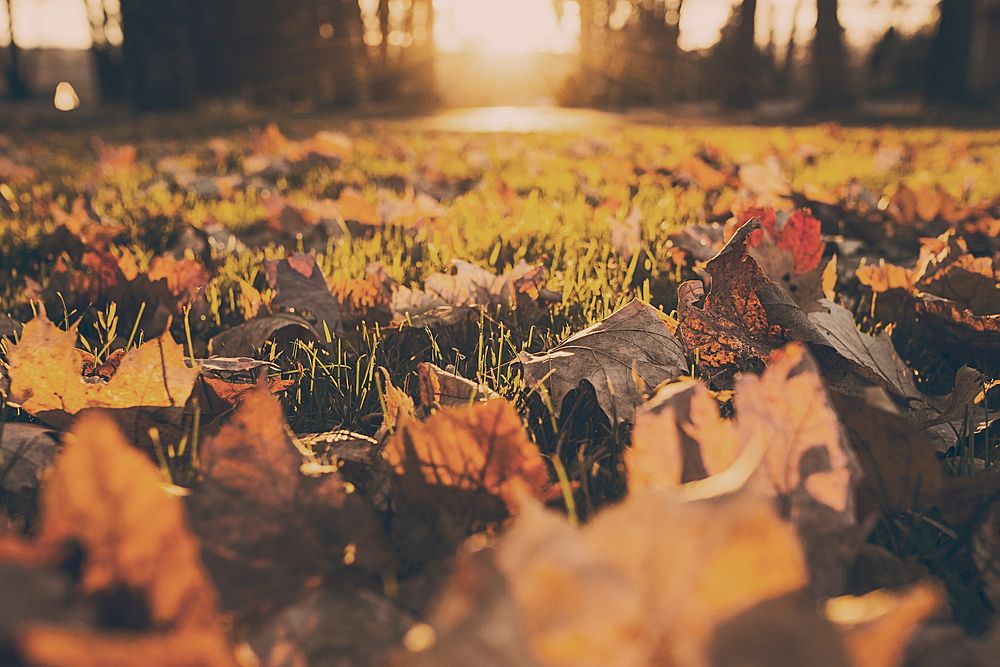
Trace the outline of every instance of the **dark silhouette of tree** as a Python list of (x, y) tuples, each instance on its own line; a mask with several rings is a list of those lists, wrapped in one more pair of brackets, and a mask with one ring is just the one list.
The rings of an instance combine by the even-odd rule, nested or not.
[(936, 104), (947, 103), (964, 103), (970, 100), (969, 76), (975, 4), (975, 0), (940, 0), (940, 18), (937, 31), (931, 45), (928, 56), (925, 95), (928, 102)]
[(839, 21), (837, 0), (817, 0), (817, 16), (815, 34), (812, 45), (811, 64), (814, 88), (811, 93), (810, 108), (815, 111), (823, 111), (846, 108), (853, 103), (847, 79), (847, 54), (843, 37), (843, 29)]
[(8, 96), (13, 99), (23, 99), (29, 96), (29, 89), (21, 71), (20, 50), (16, 40), (14, 28), (14, 13), (12, 0), (6, 0), (6, 6), (8, 22), (8, 34), (7, 61), (4, 74), (6, 81)]
[(195, 66), (193, 48), (193, 4), (198, 0), (159, 0), (152, 2), (145, 0), (121, 0), (123, 40), (122, 49), (125, 91), (130, 101), (139, 109), (165, 109), (191, 107), (195, 98)]
[(121, 20), (120, 6), (115, 7), (106, 0), (84, 0), (91, 28), (91, 47), (101, 98), (106, 101), (122, 99), (124, 95), (124, 74), (121, 49)]
[(755, 43), (755, 31), (757, 0), (743, 0), (735, 12), (732, 38), (719, 45), (723, 52), (722, 57), (726, 83), (723, 100), (726, 107), (732, 109), (753, 109), (759, 93), (760, 81), (758, 75), (761, 63)]

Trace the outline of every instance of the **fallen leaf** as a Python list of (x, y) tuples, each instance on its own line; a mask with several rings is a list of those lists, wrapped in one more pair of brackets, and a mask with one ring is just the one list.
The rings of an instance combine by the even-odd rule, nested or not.
[(860, 331), (851, 312), (842, 306), (824, 299), (819, 302), (821, 309), (808, 313), (808, 319), (821, 332), (829, 346), (833, 348), (840, 357), (848, 362), (854, 371), (873, 384), (882, 386), (903, 402), (922, 396), (916, 386), (913, 374), (896, 352), (890, 337), (884, 332), (873, 336)]
[(715, 627), (759, 602), (800, 589), (808, 580), (804, 560), (793, 529), (778, 518), (766, 502), (743, 497), (682, 503), (663, 492), (637, 496), (599, 513), (589, 524), (577, 530), (561, 517), (530, 504), (498, 545), (498, 562), (510, 588), (527, 645), (541, 664), (552, 665), (703, 664)]
[(120, 410), (131, 409), (167, 409), (166, 413), (180, 412), (190, 395), (199, 371), (186, 365), (182, 347), (166, 334), (125, 353), (109, 381), (88, 382), (81, 374), (81, 355), (75, 346), (77, 338), (75, 327), (63, 332), (42, 313), (25, 325), (18, 343), (9, 348), (8, 357), (10, 384), (9, 400), (29, 413), (55, 425), (65, 425), (73, 416), (86, 409), (99, 408)]
[(743, 447), (732, 421), (722, 419), (718, 405), (705, 385), (693, 379), (683, 379), (660, 387), (652, 398), (638, 407), (632, 432), (632, 445), (625, 455), (630, 493), (673, 487), (722, 472), (734, 464)]
[(293, 254), (282, 260), (265, 260), (264, 268), (270, 287), (276, 292), (271, 304), (273, 309), (286, 310), (309, 318), (314, 327), (321, 333), (328, 330), (331, 335), (343, 334), (345, 330), (343, 325), (344, 315), (342, 304), (331, 292), (324, 276), (316, 264), (316, 256), (312, 254)]
[(193, 527), (202, 540), (206, 562), (218, 583), (225, 607), (237, 613), (240, 620), (257, 619), (299, 597), (307, 581), (339, 565), (344, 548), (355, 543), (354, 566), (376, 572), (391, 569), (393, 559), (372, 511), (362, 498), (347, 492), (344, 482), (337, 473), (324, 468), (312, 477), (303, 474), (303, 465), (311, 462), (311, 453), (291, 437), (283, 418), (279, 401), (262, 384), (244, 397), (242, 404), (216, 434), (200, 444), (200, 479), (188, 501)]
[(604, 320), (575, 334), (545, 353), (533, 355), (522, 352), (519, 357), (524, 367), (526, 385), (533, 388), (544, 386), (551, 398), (551, 405), (557, 415), (561, 414), (565, 396), (585, 381), (592, 385), (601, 408), (616, 423), (633, 421), (635, 409), (644, 399), (646, 394), (661, 383), (682, 376), (687, 372), (685, 356), (679, 342), (673, 335), (658, 310), (636, 298)]
[(862, 596), (843, 596), (826, 601), (824, 607), (825, 615), (840, 628), (850, 657), (852, 667), (895, 667), (902, 664), (908, 642), (928, 618), (942, 602), (942, 594), (934, 584), (921, 583), (899, 591), (877, 590)]
[(548, 471), (536, 446), (531, 442), (513, 405), (501, 398), (474, 404), (444, 408), (433, 414), (424, 423), (404, 418), (386, 444), (385, 455), (398, 475), (418, 475), (427, 485), (452, 487), (471, 492), (483, 492), (503, 498), (509, 508), (513, 508), (515, 489), (520, 486), (533, 495), (541, 497), (549, 486)]
[(272, 315), (254, 318), (234, 327), (227, 329), (210, 339), (207, 350), (213, 355), (235, 357), (250, 357), (258, 354), (267, 343), (272, 342), (280, 349), (286, 348), (296, 341), (321, 341), (320, 335), (309, 321), (299, 315), (286, 313)]
[[(749, 254), (750, 235), (762, 226), (757, 220), (751, 220), (741, 227), (722, 250), (704, 268), (712, 279), (707, 291), (702, 281), (687, 281), (678, 290), (679, 333), (685, 349), (696, 358), (699, 368), (717, 383), (723, 386), (735, 370), (760, 372), (771, 351), (781, 346), (787, 339), (787, 331), (770, 319), (762, 301), (791, 301), (775, 292), (779, 289), (765, 277), (758, 264)], [(703, 298), (703, 306), (695, 305)]]
[(483, 385), (440, 368), (434, 364), (423, 362), (418, 365), (418, 377), (420, 389), (420, 404), (428, 407), (437, 405), (444, 407), (466, 405), (501, 397), (497, 393)]

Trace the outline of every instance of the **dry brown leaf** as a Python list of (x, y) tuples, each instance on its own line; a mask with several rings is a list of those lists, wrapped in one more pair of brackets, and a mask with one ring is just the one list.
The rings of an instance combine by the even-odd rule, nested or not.
[(257, 355), (265, 344), (273, 341), (280, 349), (291, 345), (295, 340), (318, 341), (322, 338), (309, 321), (299, 315), (287, 313), (278, 314), (251, 319), (239, 325), (225, 330), (210, 339), (208, 349), (211, 354), (236, 357)]
[(302, 471), (313, 472), (303, 464), (315, 463), (309, 451), (294, 440), (286, 426), (278, 399), (262, 384), (248, 394), (228, 422), (200, 446), (200, 480), (188, 501), (193, 525), (204, 546), (206, 562), (216, 578), (226, 607), (238, 613), (241, 618), (251, 618), (288, 603), (300, 594), (309, 576), (321, 576), (340, 564), (345, 547), (354, 544), (351, 565), (380, 573), (393, 567), (393, 557), (372, 512), (360, 494), (351, 493), (338, 474), (321, 466), (312, 466), (319, 474), (307, 477)]
[[(704, 267), (712, 280), (707, 292), (701, 280), (682, 283), (678, 291), (678, 310), (680, 322), (680, 337), (689, 353), (695, 355), (700, 369), (721, 385), (728, 384), (727, 379), (735, 370), (758, 371), (762, 369), (770, 352), (781, 346), (787, 338), (784, 329), (770, 320), (761, 297), (770, 302), (778, 288), (769, 281), (749, 252), (751, 234), (762, 227), (758, 221), (752, 220), (741, 227), (719, 253)], [(703, 298), (705, 303), (700, 307), (695, 303)]]
[(943, 601), (943, 594), (934, 584), (922, 583), (899, 591), (877, 590), (862, 596), (845, 596), (828, 600), (825, 604), (825, 615), (840, 628), (850, 657), (852, 667), (896, 667), (902, 664), (906, 648), (910, 640), (920, 627)]
[(852, 312), (841, 306), (825, 299), (818, 303), (821, 308), (807, 314), (810, 322), (821, 332), (828, 344), (866, 380), (884, 387), (896, 397), (904, 401), (922, 396), (916, 386), (913, 374), (896, 352), (890, 337), (885, 332), (874, 336), (859, 331)]
[(108, 381), (88, 382), (81, 374), (81, 354), (75, 347), (77, 336), (75, 326), (66, 332), (58, 328), (42, 313), (24, 326), (20, 340), (9, 349), (10, 400), (31, 414), (57, 425), (65, 425), (73, 415), (90, 408), (122, 409), (129, 408), (183, 408), (192, 391), (199, 369), (186, 366), (183, 350), (167, 333), (125, 353), (116, 371)]
[(216, 631), (197, 629), (140, 635), (123, 632), (97, 632), (47, 626), (30, 626), (19, 640), (19, 650), (27, 664), (33, 667), (97, 667), (141, 665), (145, 667), (237, 667), (238, 663), (223, 635)]
[(431, 407), (436, 405), (444, 407), (465, 405), (500, 398), (499, 394), (481, 384), (465, 378), (457, 374), (440, 368), (434, 364), (423, 362), (418, 365), (418, 376), (420, 391), (420, 402), (422, 406)]
[(834, 400), (864, 474), (860, 486), (859, 509), (866, 514), (871, 512), (888, 513), (903, 512), (922, 509), (938, 500), (944, 486), (944, 468), (935, 455), (935, 446), (916, 430), (910, 420), (905, 417), (882, 410), (854, 397), (835, 395)]
[(332, 335), (345, 333), (343, 305), (331, 292), (325, 278), (316, 263), (316, 255), (310, 254), (293, 254), (282, 260), (264, 260), (264, 268), (270, 287), (276, 292), (271, 303), (272, 308), (284, 310), (303, 316), (308, 315), (311, 322), (320, 333), (327, 331)]
[(393, 322), (409, 322), (415, 326), (448, 324), (481, 308), (518, 312), (530, 319), (537, 318), (541, 307), (559, 300), (561, 296), (544, 288), (545, 278), (545, 267), (529, 265), (523, 261), (498, 276), (469, 262), (454, 260), (452, 273), (434, 273), (425, 278), (423, 291), (402, 286), (398, 287), (392, 297)]
[(485, 492), (503, 498), (512, 509), (515, 490), (519, 487), (538, 497), (542, 496), (549, 485), (548, 471), (536, 446), (530, 440), (513, 405), (502, 399), (494, 399), (482, 403), (445, 408), (435, 413), (424, 422), (404, 418), (386, 444), (385, 455), (398, 474), (420, 476), (427, 485), (452, 487), (471, 492)]
[(682, 504), (665, 492), (637, 496), (603, 511), (581, 529), (531, 503), (498, 546), (498, 562), (510, 588), (528, 647), (543, 665), (579, 665), (704, 664), (709, 641), (717, 625), (758, 603), (802, 588), (807, 579), (803, 556), (793, 529), (777, 517), (767, 502), (741, 497)]
[(87, 557), (80, 585), (85, 593), (92, 594), (122, 583), (144, 594), (154, 623), (160, 626), (209, 629), (217, 622), (217, 602), (214, 590), (200, 562), (198, 543), (190, 534), (180, 499), (164, 491), (159, 471), (145, 457), (127, 443), (112, 422), (105, 415), (93, 414), (79, 418), (43, 488), (42, 503), (43, 520), (38, 539), (44, 544), (57, 545), (75, 541), (83, 547)]
[(636, 298), (602, 321), (573, 335), (546, 353), (531, 355), (522, 352), (519, 357), (524, 367), (526, 383), (532, 388), (544, 386), (551, 398), (551, 405), (557, 415), (562, 411), (564, 398), (585, 380), (593, 386), (600, 406), (614, 423), (632, 422), (636, 408), (644, 399), (646, 394), (664, 381), (675, 379), (687, 373), (686, 360), (680, 343), (674, 336), (658, 310)]
[(985, 315), (979, 315), (955, 302), (937, 298), (928, 295), (917, 301), (917, 314), (929, 324), (932, 334), (950, 344), (966, 346), (974, 350), (989, 352), (1000, 349), (1000, 313)]
[(632, 434), (632, 445), (625, 455), (630, 493), (635, 493), (661, 488), (667, 488), (713, 475), (728, 469), (735, 461), (743, 447), (732, 421), (721, 419), (718, 405), (705, 385), (693, 379), (685, 379), (660, 387), (651, 399), (637, 408)]

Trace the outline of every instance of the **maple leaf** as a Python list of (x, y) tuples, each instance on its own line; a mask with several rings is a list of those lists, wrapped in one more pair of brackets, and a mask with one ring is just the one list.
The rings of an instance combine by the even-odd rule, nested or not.
[[(481, 583), (460, 568), (468, 567), (469, 559), (459, 559), (459, 570), (446, 590), (432, 620), (444, 645), (473, 647), (485, 641), (497, 651), (511, 656), (518, 644), (526, 648), (533, 665), (573, 665), (706, 664), (709, 641), (718, 625), (765, 600), (801, 589), (807, 581), (805, 563), (793, 529), (777, 517), (767, 502), (741, 497), (683, 503), (665, 492), (637, 496), (604, 510), (582, 528), (575, 528), (563, 517), (529, 502), (496, 547), (496, 563), (507, 591), (499, 591), (489, 579)], [(470, 583), (479, 585), (471, 590), (462, 588)]]
[(733, 465), (743, 448), (732, 421), (722, 419), (718, 405), (705, 385), (693, 379), (683, 379), (660, 387), (651, 399), (638, 407), (632, 432), (632, 447), (626, 451), (625, 457), (630, 492), (637, 493), (662, 488), (667, 488), (720, 473)]
[(646, 393), (665, 381), (677, 378), (686, 373), (686, 361), (679, 341), (675, 338), (660, 311), (636, 298), (602, 321), (575, 334), (545, 353), (532, 355), (522, 352), (519, 357), (524, 367), (526, 385), (533, 387), (544, 385), (557, 415), (562, 413), (564, 397), (585, 381), (592, 385), (601, 408), (615, 423), (632, 422), (636, 405), (643, 401)]
[(125, 353), (121, 358), (117, 369), (106, 382), (88, 382), (81, 374), (81, 353), (75, 346), (77, 338), (76, 327), (64, 331), (55, 326), (42, 312), (25, 325), (18, 343), (10, 347), (8, 354), (10, 385), (9, 400), (31, 414), (56, 425), (68, 423), (69, 418), (85, 409), (96, 408), (116, 409), (147, 408), (182, 409), (190, 395), (200, 370), (186, 366), (182, 347), (166, 334)]
[[(854, 491), (859, 474), (853, 455), (842, 436), (840, 426), (815, 365), (802, 344), (793, 343), (773, 353), (763, 376), (741, 375), (736, 380), (734, 423), (722, 420), (714, 400), (703, 386), (690, 382), (663, 386), (650, 402), (641, 407), (633, 435), (633, 447), (626, 456), (632, 491), (669, 488), (689, 481), (695, 494), (732, 492), (740, 488), (767, 497), (781, 497), (799, 529), (813, 569), (813, 588), (838, 591), (849, 560), (855, 530)], [(829, 535), (837, 535), (839, 553), (830, 547)]]
[(541, 496), (549, 485), (548, 471), (536, 446), (530, 440), (513, 405), (501, 398), (470, 405), (443, 408), (423, 422), (405, 418), (397, 427), (396, 433), (386, 443), (385, 456), (398, 475), (418, 475), (428, 485), (453, 487), (470, 492), (485, 492), (503, 498), (512, 509), (515, 489), (519, 484), (535, 496)]
[(29, 558), (40, 563), (50, 563), (70, 544), (78, 545), (84, 556), (77, 592), (91, 600), (123, 587), (139, 596), (146, 610), (127, 622), (147, 624), (137, 626), (144, 634), (115, 632), (97, 628), (63, 627), (41, 619), (37, 622), (26, 621), (16, 629), (17, 651), (27, 665), (62, 666), (147, 663), (153, 665), (189, 665), (234, 666), (236, 662), (221, 629), (216, 593), (200, 561), (198, 544), (189, 531), (180, 499), (166, 491), (156, 468), (124, 439), (111, 420), (102, 413), (92, 413), (77, 419), (42, 490), (42, 519), (35, 542), (17, 556), (17, 550), (0, 548), (0, 558)]
[(392, 568), (393, 559), (369, 505), (356, 494), (348, 493), (339, 474), (320, 465), (316, 476), (303, 475), (303, 464), (314, 463), (309, 450), (291, 437), (283, 418), (279, 402), (264, 384), (245, 395), (239, 408), (215, 435), (205, 440), (200, 447), (200, 479), (188, 501), (193, 527), (202, 540), (207, 565), (213, 571), (226, 607), (236, 612), (241, 619), (253, 619), (292, 600), (301, 593), (309, 577), (323, 575), (341, 560), (345, 547), (354, 544), (352, 565), (378, 572)]

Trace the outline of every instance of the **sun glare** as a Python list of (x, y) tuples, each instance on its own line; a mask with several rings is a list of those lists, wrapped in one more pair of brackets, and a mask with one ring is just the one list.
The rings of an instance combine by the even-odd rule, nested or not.
[(443, 51), (476, 51), (495, 54), (514, 55), (545, 52), (566, 53), (576, 49), (579, 30), (578, 4), (567, 2), (561, 17), (557, 13), (551, 0), (435, 0), (436, 17), (435, 38), (439, 49)]

